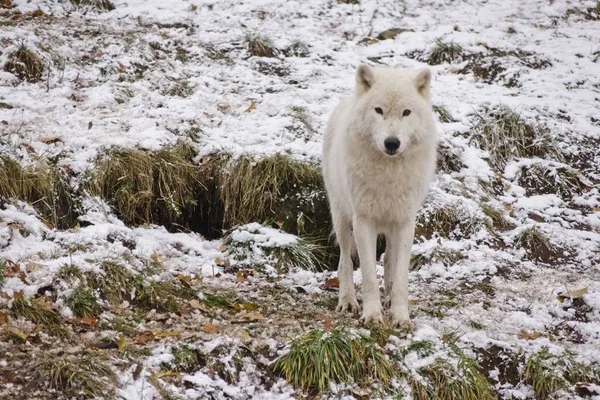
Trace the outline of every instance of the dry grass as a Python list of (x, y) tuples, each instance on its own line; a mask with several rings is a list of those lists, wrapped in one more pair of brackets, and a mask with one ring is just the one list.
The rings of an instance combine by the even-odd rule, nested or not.
[(0, 198), (25, 201), (31, 203), (50, 224), (60, 229), (71, 227), (76, 219), (75, 210), (75, 197), (71, 190), (65, 173), (57, 167), (42, 160), (35, 164), (25, 167), (7, 156), (1, 156), (0, 161)]
[(437, 157), (437, 170), (441, 172), (449, 174), (453, 172), (459, 172), (464, 166), (459, 153), (452, 147), (448, 143), (444, 142), (440, 142), (438, 146)]
[(433, 105), (432, 107), (434, 112), (436, 113), (440, 122), (445, 123), (450, 123), (457, 122), (447, 108), (441, 105)]
[(527, 195), (550, 194), (557, 194), (567, 201), (577, 195), (581, 195), (586, 190), (590, 188), (583, 176), (576, 170), (566, 165), (557, 166), (547, 163), (541, 162), (537, 162), (530, 165), (522, 167), (518, 176), (518, 184), (527, 190)]
[(93, 354), (77, 354), (79, 355), (46, 356), (35, 368), (36, 384), (44, 384), (45, 387), (66, 395), (70, 398), (99, 398), (110, 399), (114, 398), (114, 388), (117, 382), (116, 375), (110, 367), (107, 360), (99, 355)]
[[(255, 161), (248, 157), (242, 157), (231, 163), (222, 173), (220, 179), (220, 198), (224, 208), (224, 225), (229, 226), (241, 225), (252, 222), (272, 220), (281, 224), (285, 231), (293, 232), (293, 229), (285, 229), (290, 225), (299, 225), (301, 207), (298, 205), (306, 201), (311, 202), (315, 192), (322, 193), (323, 185), (319, 166), (315, 164), (297, 161), (288, 156), (278, 154)], [(311, 215), (311, 210), (305, 210), (305, 214)], [(307, 204), (307, 208), (311, 208), (311, 204)], [(309, 221), (315, 223), (318, 221)]]
[(357, 332), (346, 329), (337, 329), (331, 332), (315, 329), (292, 341), (290, 351), (278, 359), (274, 365), (275, 372), (281, 374), (295, 387), (307, 392), (328, 393), (331, 383), (352, 383), (369, 386), (377, 382), (386, 386), (397, 373), (390, 359), (386, 357), (382, 349), (371, 336), (365, 336)]
[(420, 211), (417, 217), (415, 232), (415, 239), (423, 237), (426, 239), (430, 239), (434, 237), (441, 237), (457, 239), (471, 236), (486, 227), (484, 219), (480, 216), (467, 208), (461, 202), (454, 202), (444, 205), (425, 208)]
[(459, 45), (452, 42), (446, 42), (440, 39), (436, 39), (435, 45), (430, 52), (427, 59), (428, 64), (433, 65), (438, 65), (444, 63), (451, 63), (460, 60), (463, 53), (463, 48)]
[[(252, 223), (231, 230), (224, 236), (223, 241), (232, 260), (234, 266), (261, 269), (266, 264), (273, 266), (281, 274), (297, 268), (315, 271), (323, 270), (327, 266), (328, 254), (326, 247), (322, 246), (318, 240), (313, 240), (308, 237), (296, 237), (271, 228), (267, 228), (256, 223)], [(287, 235), (288, 240), (284, 243), (264, 241), (264, 237), (270, 234), (280, 236)], [(236, 239), (241, 237), (243, 240)]]
[(36, 324), (40, 325), (42, 329), (56, 336), (67, 336), (67, 331), (62, 323), (60, 315), (53, 310), (50, 305), (39, 299), (26, 299), (22, 297), (18, 297), (13, 300), (11, 307), (9, 311), (12, 318), (23, 318), (31, 321)]
[(531, 260), (547, 263), (555, 260), (557, 256), (557, 252), (550, 242), (547, 236), (536, 227), (535, 226), (523, 230), (517, 235), (516, 244), (522, 247), (526, 250), (526, 257)]
[(110, 11), (115, 9), (114, 4), (109, 0), (69, 0), (73, 5), (77, 7), (83, 7), (90, 8), (97, 11)]
[(437, 246), (431, 251), (425, 254), (414, 254), (411, 256), (410, 267), (412, 269), (419, 269), (425, 265), (429, 265), (435, 263), (440, 263), (447, 267), (451, 266), (456, 263), (467, 258), (465, 254), (460, 251), (439, 246)]
[(44, 70), (44, 65), (41, 59), (24, 44), (21, 44), (16, 51), (8, 55), (8, 60), (3, 67), (4, 71), (9, 72), (17, 76), (20, 80), (24, 80), (30, 83), (34, 83), (38, 82), (42, 79)]
[(476, 114), (473, 124), (471, 141), (477, 144), (480, 148), (489, 152), (491, 165), (502, 172), (508, 161), (518, 157), (531, 158), (549, 158), (560, 161), (562, 157), (556, 139), (551, 136), (547, 128), (541, 125), (529, 123), (522, 119), (520, 115), (513, 110), (504, 106)]
[(274, 45), (270, 38), (255, 32), (250, 32), (246, 34), (245, 41), (246, 46), (249, 53), (254, 56), (261, 57), (277, 57), (279, 51)]
[(180, 143), (172, 147), (167, 147), (158, 151), (150, 152), (137, 149), (116, 149), (98, 161), (91, 177), (86, 185), (89, 192), (105, 199), (113, 206), (126, 223), (135, 225), (151, 223), (157, 223), (167, 225), (176, 224), (187, 226), (195, 210), (199, 193), (204, 189), (199, 168), (192, 162), (195, 152), (188, 144)]
[(482, 203), (481, 208), (482, 212), (491, 220), (492, 226), (498, 229), (502, 230), (506, 230), (514, 228), (514, 224), (511, 223), (505, 216), (503, 212), (499, 209), (494, 207), (487, 203)]
[(309, 57), (310, 53), (309, 49), (307, 45), (299, 41), (295, 41), (289, 46), (284, 49), (283, 52), (286, 57), (295, 57), (304, 58)]

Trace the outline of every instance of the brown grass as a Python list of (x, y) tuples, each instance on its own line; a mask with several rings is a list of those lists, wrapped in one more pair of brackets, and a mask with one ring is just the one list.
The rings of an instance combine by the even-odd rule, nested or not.
[(21, 44), (16, 51), (8, 55), (8, 60), (3, 67), (4, 71), (9, 72), (17, 76), (20, 80), (29, 82), (30, 83), (35, 83), (41, 80), (44, 72), (44, 66), (42, 60), (24, 44)]

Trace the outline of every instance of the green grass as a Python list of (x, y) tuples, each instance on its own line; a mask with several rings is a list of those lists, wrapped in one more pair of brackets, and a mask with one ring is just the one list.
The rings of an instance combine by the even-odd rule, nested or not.
[(80, 318), (96, 316), (100, 311), (100, 307), (95, 296), (90, 288), (85, 286), (79, 286), (72, 291), (72, 292), (66, 299), (65, 303), (73, 312), (76, 316)]
[(168, 363), (164, 364), (160, 367), (164, 370), (181, 371), (181, 372), (190, 373), (199, 368), (203, 361), (203, 356), (199, 351), (186, 345), (180, 345), (182, 346), (173, 347), (171, 351), (174, 358)]
[(12, 318), (23, 318), (31, 321), (36, 324), (40, 325), (42, 329), (56, 336), (67, 336), (68, 332), (62, 322), (60, 315), (53, 310), (45, 303), (38, 299), (26, 299), (22, 297), (16, 297), (13, 301), (9, 312)]
[(65, 264), (57, 271), (55, 275), (54, 274), (55, 279), (59, 279), (69, 283), (73, 282), (77, 280), (83, 281), (85, 279), (83, 273), (80, 268), (76, 265), (72, 264)]
[(359, 385), (370, 385), (377, 383), (388, 385), (396, 374), (393, 364), (385, 355), (382, 349), (371, 336), (364, 336), (348, 329), (340, 328), (330, 332), (326, 332), (320, 329), (310, 331), (292, 341), (290, 351), (276, 360), (274, 367), (275, 372), (281, 374), (295, 387), (307, 392), (327, 393), (331, 383), (355, 383)]

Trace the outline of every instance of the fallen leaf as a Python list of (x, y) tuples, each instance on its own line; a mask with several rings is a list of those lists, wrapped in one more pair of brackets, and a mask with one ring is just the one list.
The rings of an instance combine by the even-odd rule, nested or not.
[(253, 311), (258, 309), (259, 307), (258, 305), (253, 303), (244, 302), (242, 303), (238, 303), (233, 306), (235, 310), (240, 311), (244, 310), (247, 311)]
[(25, 333), (18, 329), (12, 328), (4, 328), (5, 332), (9, 334), (12, 337), (17, 339), (22, 342), (26, 342), (27, 340), (27, 336)]
[(154, 334), (150, 331), (144, 331), (137, 334), (134, 339), (134, 343), (140, 345), (144, 345), (154, 340)]
[(208, 323), (204, 325), (202, 329), (205, 333), (217, 333), (219, 330), (219, 328), (212, 324)]
[(581, 298), (586, 294), (588, 293), (588, 287), (580, 289), (560, 293), (556, 296), (560, 303), (564, 302), (564, 300), (569, 299), (576, 299)]
[(6, 312), (0, 312), (0, 325), (2, 325), (8, 323), (8, 316)]
[(327, 332), (331, 332), (333, 329), (333, 324), (331, 319), (326, 315), (317, 315), (315, 319), (323, 322), (324, 330)]
[(195, 299), (191, 300), (190, 299), (188, 303), (192, 308), (197, 309), (205, 312), (209, 312), (210, 311), (206, 306)]
[(165, 331), (163, 332), (153, 332), (154, 336), (157, 337), (161, 338), (168, 337), (177, 337), (181, 335), (181, 333), (179, 332), (169, 331)]
[(89, 326), (90, 327), (95, 327), (97, 324), (97, 319), (92, 317), (83, 317), (85, 318), (77, 319), (76, 318), (75, 322), (80, 324)]
[(181, 373), (176, 371), (163, 371), (165, 372), (158, 373), (157, 376), (158, 378), (171, 377), (176, 377), (181, 375)]
[(245, 271), (238, 271), (236, 275), (236, 283), (244, 283), (248, 281), (247, 277), (248, 275), (249, 274)]
[(117, 343), (117, 347), (120, 352), (125, 350), (125, 349), (127, 346), (126, 340), (125, 336), (121, 333), (118, 337), (116, 343)]
[(262, 314), (257, 312), (253, 313), (244, 314), (244, 318), (252, 320), (264, 320), (265, 318), (266, 317)]
[(530, 331), (522, 330), (519, 336), (521, 338), (528, 340), (534, 340), (539, 338), (542, 337), (542, 334), (536, 331)]
[(338, 277), (334, 277), (332, 278), (331, 278), (326, 281), (325, 280), (324, 287), (327, 288), (339, 288), (339, 281)]
[(224, 252), (227, 251), (227, 247), (225, 245), (221, 245), (216, 249), (219, 250), (220, 252)]
[(217, 257), (214, 261), (216, 265), (220, 266), (224, 264), (224, 260), (222, 258)]
[(59, 142), (62, 142), (62, 139), (59, 137), (44, 137), (37, 139), (41, 142), (47, 144), (51, 144)]
[(255, 102), (251, 102), (250, 106), (247, 108), (245, 112), (250, 112), (255, 109), (256, 109), (256, 104)]

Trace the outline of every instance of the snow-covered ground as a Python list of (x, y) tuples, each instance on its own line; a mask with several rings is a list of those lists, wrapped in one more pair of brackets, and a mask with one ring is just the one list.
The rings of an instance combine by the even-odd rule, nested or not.
[[(0, 9), (0, 68), (7, 63), (11, 53), (24, 44), (41, 58), (46, 68), (40, 83), (21, 82), (14, 74), (0, 69), (0, 154), (26, 165), (48, 158), (71, 171), (71, 186), (78, 187), (99, 156), (114, 146), (155, 150), (184, 139), (203, 155), (217, 152), (263, 156), (282, 152), (300, 160), (319, 160), (324, 125), (337, 100), (353, 91), (355, 69), (360, 62), (402, 67), (430, 67), (434, 73), (432, 88), (433, 104), (447, 108), (455, 122), (439, 122), (440, 141), (459, 157), (462, 169), (440, 173), (422, 212), (423, 219), (444, 207), (458, 210), (462, 219), (485, 222), (442, 238), (425, 236), (412, 249), (426, 261), (409, 275), (412, 310), (417, 329), (413, 338), (441, 343), (444, 332), (461, 331), (459, 344), (475, 356), (493, 345), (515, 353), (532, 354), (546, 346), (553, 355), (571, 351), (582, 365), (600, 363), (600, 110), (600, 7), (596, 1), (363, 0), (359, 2), (258, 0), (254, 1), (113, 0), (114, 10), (101, 12), (57, 0), (12, 0), (13, 9)], [(194, 233), (172, 233), (158, 226), (129, 227), (122, 223), (102, 200), (90, 197), (83, 202), (80, 227), (62, 231), (48, 227), (31, 206), (17, 201), (0, 204), (0, 260), (10, 260), (10, 270), (0, 291), (0, 315), (6, 315), (16, 293), (32, 298), (56, 281), (55, 275), (63, 265), (76, 265), (83, 271), (99, 271), (102, 260), (123, 259), (131, 270), (142, 273), (148, 261), (159, 261), (163, 269), (150, 279), (178, 277), (193, 287), (201, 300), (206, 293), (225, 293), (233, 305), (256, 303), (260, 311), (237, 308), (210, 313), (193, 305), (186, 315), (152, 314), (140, 323), (128, 341), (145, 331), (177, 332), (140, 345), (151, 353), (114, 361), (120, 372), (117, 395), (125, 399), (158, 399), (164, 389), (177, 398), (291, 399), (301, 395), (289, 385), (265, 372), (278, 353), (294, 336), (325, 323), (357, 323), (331, 309), (336, 295), (323, 284), (336, 273), (296, 270), (279, 275), (271, 268), (249, 276), (226, 272), (230, 255), (219, 239), (211, 242)], [(472, 133), (477, 114), (501, 104), (519, 112), (523, 123), (546, 127), (564, 158), (560, 160), (515, 157), (500, 172), (490, 166), (489, 153), (476, 145)], [(581, 193), (535, 193), (521, 186), (523, 170), (535, 163), (558, 169), (568, 164), (581, 169)], [(208, 367), (176, 376), (160, 375), (161, 363), (170, 363), (171, 348), (184, 343), (209, 355), (213, 350), (237, 376), (228, 380)], [(548, 264), (534, 260), (519, 243), (521, 233), (532, 226), (544, 233), (557, 252)], [(0, 343), (0, 371), (8, 371), (10, 362), (27, 364), (27, 354), (50, 351), (52, 339), (46, 337), (20, 345), (20, 356)], [(453, 62), (429, 66), (423, 61), (439, 40), (460, 45), (464, 54)], [(502, 398), (534, 398), (532, 388), (525, 383), (505, 383), (491, 367), (489, 374)], [(278, 52), (277, 57), (255, 57), (249, 52), (246, 37), (258, 34), (270, 39)], [(0, 380), (0, 394), (17, 398), (44, 398), (44, 392), (26, 394), (18, 379)], [(100, 328), (78, 330), (78, 350), (118, 332)], [(508, 224), (503, 230), (490, 227), (481, 203), (500, 209)], [(46, 300), (67, 319), (74, 315), (64, 301), (71, 287)], [(35, 327), (22, 321), (0, 318), (0, 326), (33, 335)], [(494, 78), (472, 73), (470, 60), (480, 55), (480, 68), (500, 71)], [(393, 27), (405, 30), (393, 39), (372, 40)], [(254, 353), (235, 368), (232, 360), (247, 347)], [(304, 50), (301, 57), (285, 50), (293, 45)], [(572, 390), (554, 398), (580, 398)], [(99, 320), (111, 320), (117, 311), (104, 312)], [(557, 295), (585, 289), (569, 299)], [(451, 262), (434, 254), (453, 254)], [(500, 182), (500, 192), (486, 189)]]

